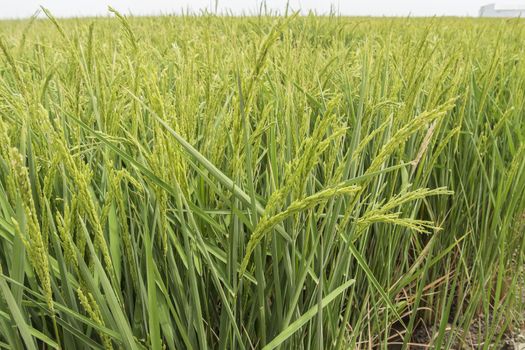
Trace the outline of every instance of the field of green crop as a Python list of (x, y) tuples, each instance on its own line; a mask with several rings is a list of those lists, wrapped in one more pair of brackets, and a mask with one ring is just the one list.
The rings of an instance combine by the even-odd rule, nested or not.
[(503, 343), (524, 324), (523, 266), (525, 258), (525, 28), (524, 20), (347, 18), (341, 17), (217, 17), (212, 15), (150, 18), (125, 17), (115, 12), (106, 18), (21, 20), (0, 22), (0, 349), (329, 349), (414, 348), (417, 342), (441, 348), (484, 348)]

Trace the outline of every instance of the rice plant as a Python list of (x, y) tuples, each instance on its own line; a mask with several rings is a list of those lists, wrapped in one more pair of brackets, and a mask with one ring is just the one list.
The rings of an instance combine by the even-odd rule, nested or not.
[(437, 348), (487, 348), (503, 344), (524, 319), (523, 266), (525, 255), (525, 31), (524, 20), (347, 18), (334, 16), (285, 16), (223, 17), (207, 14), (196, 16), (130, 17), (111, 9), (110, 17), (87, 19), (56, 19), (45, 9), (48, 18), (0, 22), (0, 347), (14, 349), (314, 349), (413, 348), (417, 343)]

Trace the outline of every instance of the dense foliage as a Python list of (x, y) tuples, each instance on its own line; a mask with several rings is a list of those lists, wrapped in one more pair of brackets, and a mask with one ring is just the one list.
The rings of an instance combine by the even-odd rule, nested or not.
[[(525, 250), (524, 222), (525, 214), (525, 24), (522, 20), (434, 19), (380, 19), (332, 17), (216, 17), (211, 15), (128, 19), (115, 12), (108, 18), (57, 20), (53, 18), (0, 22), (0, 346), (14, 349), (61, 348), (65, 349), (112, 348), (139, 349), (364, 348), (416, 342), (413, 335), (424, 326), (431, 334), (429, 340), (436, 348), (501, 341), (523, 313), (521, 274)], [(483, 320), (486, 330), (476, 341), (468, 334), (472, 324)]]

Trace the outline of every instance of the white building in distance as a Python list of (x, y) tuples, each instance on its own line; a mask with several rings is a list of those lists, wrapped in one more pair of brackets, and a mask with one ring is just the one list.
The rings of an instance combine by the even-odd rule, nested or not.
[(516, 17), (525, 18), (525, 5), (514, 5), (492, 4), (480, 7), (479, 16), (482, 17), (492, 17), (509, 18)]

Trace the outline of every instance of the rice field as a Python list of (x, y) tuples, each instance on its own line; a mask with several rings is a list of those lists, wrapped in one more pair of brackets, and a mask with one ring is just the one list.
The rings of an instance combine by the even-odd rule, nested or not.
[(47, 11), (47, 19), (0, 21), (0, 349), (417, 349), (417, 344), (436, 349), (499, 349), (524, 325), (525, 191), (525, 26), (524, 20), (373, 18), (290, 16), (217, 17), (212, 14), (131, 18), (112, 10), (108, 18), (56, 19)]

